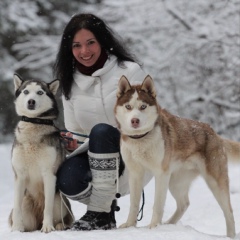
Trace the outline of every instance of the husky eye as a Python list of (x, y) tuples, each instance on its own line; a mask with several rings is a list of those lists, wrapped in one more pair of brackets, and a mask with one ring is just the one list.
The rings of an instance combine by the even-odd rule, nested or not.
[(29, 92), (28, 90), (24, 90), (23, 92), (26, 96)]
[(126, 106), (125, 104), (125, 108), (128, 110), (131, 110), (131, 106), (128, 104)]
[(146, 109), (147, 106), (145, 105), (141, 105), (140, 110), (142, 110)]
[(38, 91), (37, 94), (39, 95), (43, 95), (44, 92), (42, 91)]

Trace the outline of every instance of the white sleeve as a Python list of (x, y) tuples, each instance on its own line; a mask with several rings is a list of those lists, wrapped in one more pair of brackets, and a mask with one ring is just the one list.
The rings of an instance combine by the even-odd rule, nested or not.
[[(78, 134), (86, 135), (82, 128), (80, 126), (75, 117), (73, 104), (72, 104), (71, 100), (66, 100), (63, 96), (62, 98), (63, 106), (64, 120), (65, 128), (69, 131), (73, 133), (73, 137), (74, 139), (78, 139), (80, 142), (84, 142), (86, 139), (86, 137), (82, 136), (75, 135)], [(77, 134), (74, 134), (75, 133)]]

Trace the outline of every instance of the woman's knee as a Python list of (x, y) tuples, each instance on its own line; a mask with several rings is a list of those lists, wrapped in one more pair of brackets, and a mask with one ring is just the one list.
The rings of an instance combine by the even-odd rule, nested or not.
[(118, 138), (120, 135), (119, 131), (114, 127), (108, 124), (102, 123), (98, 123), (100, 124), (96, 124), (92, 129), (90, 133), (90, 138), (93, 138), (93, 140), (96, 136), (98, 139), (102, 139), (104, 140), (106, 136), (111, 136), (112, 134), (117, 135)]
[(92, 177), (89, 165), (87, 153), (82, 154), (69, 159), (65, 160), (58, 170), (57, 175), (57, 187), (60, 191), (69, 196), (78, 194), (85, 190), (88, 186), (88, 184), (92, 179)]
[(101, 123), (102, 124), (98, 124), (93, 127), (89, 136), (89, 149), (91, 152), (100, 153), (110, 153), (119, 152), (120, 148), (120, 133), (117, 128), (107, 124)]

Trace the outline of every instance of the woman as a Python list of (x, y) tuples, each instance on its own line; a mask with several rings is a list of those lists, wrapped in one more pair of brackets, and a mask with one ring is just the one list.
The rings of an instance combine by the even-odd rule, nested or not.
[[(120, 155), (120, 145), (119, 147), (120, 134), (116, 127), (116, 123), (114, 115), (114, 107), (116, 99), (116, 93), (118, 82), (122, 75), (125, 75), (131, 83), (138, 82), (142, 82), (146, 75), (130, 53), (125, 48), (121, 42), (116, 38), (112, 30), (99, 18), (91, 14), (78, 14), (73, 16), (65, 28), (62, 37), (59, 50), (54, 68), (55, 75), (61, 82), (63, 97), (64, 116), (65, 126), (68, 132), (62, 136), (68, 139), (66, 149), (73, 151), (78, 147), (78, 142), (86, 144), (89, 140), (88, 151), (78, 151), (78, 155), (74, 152), (63, 164), (60, 168), (57, 175), (57, 185), (62, 194), (73, 200), (87, 204), (87, 211), (85, 215), (73, 224), (72, 230), (112, 229), (116, 227), (116, 223), (114, 214), (115, 206), (115, 195), (125, 195), (129, 192), (127, 172)], [(146, 182), (150, 180), (148, 176)]]

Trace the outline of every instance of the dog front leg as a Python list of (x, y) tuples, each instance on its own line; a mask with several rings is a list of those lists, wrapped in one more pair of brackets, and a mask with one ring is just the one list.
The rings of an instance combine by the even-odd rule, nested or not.
[(14, 185), (14, 194), (15, 192), (14, 201), (14, 206), (12, 216), (12, 223), (13, 221), (12, 227), (12, 231), (19, 231), (23, 232), (25, 230), (24, 227), (22, 213), (22, 205), (25, 189), (25, 179), (20, 176), (16, 176), (16, 177)]
[[(136, 226), (137, 220), (137, 216), (139, 211), (139, 207), (141, 194), (143, 188), (143, 184), (144, 170), (139, 167), (136, 171), (132, 169), (129, 172), (129, 178), (130, 198), (130, 208), (128, 217), (127, 222), (121, 225), (120, 228), (125, 228), (133, 226)], [(136, 165), (135, 168), (136, 170)]]
[(155, 227), (160, 223), (162, 222), (163, 213), (164, 209), (168, 187), (169, 184), (170, 174), (163, 172), (163, 173), (155, 175), (155, 193), (153, 209), (153, 213), (151, 223), (149, 224), (149, 228), (151, 228)]
[(41, 231), (46, 233), (50, 232), (55, 229), (53, 225), (53, 213), (54, 199), (55, 193), (56, 175), (55, 177), (51, 171), (47, 172), (43, 175), (44, 187), (45, 203), (44, 212), (43, 223)]

